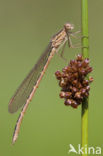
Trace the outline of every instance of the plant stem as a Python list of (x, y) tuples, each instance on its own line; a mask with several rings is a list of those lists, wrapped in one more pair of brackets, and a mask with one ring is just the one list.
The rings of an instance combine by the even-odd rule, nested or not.
[[(82, 50), (82, 54), (84, 58), (88, 58), (89, 56), (89, 51), (88, 46), (89, 48), (88, 35), (88, 0), (81, 0), (82, 6), (82, 37), (83, 35), (82, 42), (82, 48), (83, 46)], [(88, 149), (88, 105), (89, 99), (85, 99), (82, 104), (82, 124), (81, 122), (82, 126), (82, 147), (85, 147), (83, 148), (87, 147)], [(82, 154), (82, 156), (86, 156), (88, 155), (87, 153), (89, 152), (86, 153), (84, 149), (84, 154)]]

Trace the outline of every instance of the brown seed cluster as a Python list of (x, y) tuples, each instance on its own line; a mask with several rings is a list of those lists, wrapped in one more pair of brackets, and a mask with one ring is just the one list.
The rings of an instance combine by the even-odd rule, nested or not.
[(92, 72), (92, 67), (89, 66), (89, 59), (83, 59), (83, 57), (82, 55), (78, 55), (75, 60), (71, 60), (69, 64), (69, 65), (64, 68), (63, 68), (62, 72), (58, 71), (55, 73), (56, 77), (59, 81), (59, 84), (62, 89), (61, 90), (60, 97), (65, 99), (65, 100), (64, 104), (69, 106), (69, 105), (73, 107), (73, 108), (77, 108), (82, 102), (83, 100), (89, 96), (89, 92), (90, 88), (89, 84), (93, 81), (93, 79), (91, 76), (87, 81), (86, 77), (88, 73)]

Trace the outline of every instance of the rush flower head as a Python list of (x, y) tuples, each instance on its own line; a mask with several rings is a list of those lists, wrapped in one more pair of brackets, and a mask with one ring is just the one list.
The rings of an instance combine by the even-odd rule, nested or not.
[(89, 59), (84, 59), (82, 55), (79, 54), (76, 58), (75, 60), (71, 60), (68, 66), (64, 67), (62, 70), (62, 72), (58, 71), (55, 72), (56, 77), (59, 81), (59, 86), (61, 87), (60, 98), (64, 98), (65, 100), (64, 104), (68, 106), (72, 106), (73, 108), (77, 108), (79, 104), (80, 105), (83, 101), (85, 97), (86, 99), (89, 95), (90, 86), (89, 85), (93, 80), (92, 76), (91, 78), (90, 76), (88, 80), (87, 77), (86, 77), (88, 73), (92, 72), (92, 67), (89, 66)]

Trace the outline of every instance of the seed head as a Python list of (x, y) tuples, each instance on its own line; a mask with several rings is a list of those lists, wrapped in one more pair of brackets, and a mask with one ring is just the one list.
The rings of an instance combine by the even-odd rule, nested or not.
[(72, 106), (73, 108), (77, 108), (79, 104), (80, 105), (83, 101), (85, 97), (86, 99), (89, 95), (90, 87), (89, 83), (90, 84), (93, 80), (92, 76), (91, 78), (90, 76), (88, 80), (86, 77), (88, 73), (92, 72), (93, 68), (89, 66), (89, 59), (84, 59), (82, 55), (80, 53), (76, 58), (75, 60), (70, 60), (70, 62), (68, 66), (67, 66), (62, 69), (62, 72), (58, 71), (55, 74), (56, 77), (59, 81), (59, 86), (61, 87), (61, 91), (59, 95), (61, 97), (59, 98), (64, 98), (65, 100), (64, 104), (68, 106)]

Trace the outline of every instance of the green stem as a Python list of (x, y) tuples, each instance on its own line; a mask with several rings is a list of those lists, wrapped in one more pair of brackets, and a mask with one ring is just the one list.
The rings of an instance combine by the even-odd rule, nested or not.
[[(88, 46), (89, 48), (88, 35), (88, 0), (81, 0), (82, 4), (82, 37), (83, 35), (82, 41), (82, 45), (83, 49), (82, 50), (82, 54), (84, 58), (88, 58), (89, 56), (89, 51)], [(86, 148), (87, 147), (88, 149), (88, 105), (89, 99), (85, 99), (82, 104), (82, 124), (81, 122), (82, 126), (82, 147)], [(82, 156), (86, 156), (88, 155), (87, 153), (89, 152), (86, 153), (84, 149), (84, 154), (83, 152)]]

